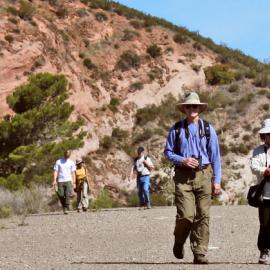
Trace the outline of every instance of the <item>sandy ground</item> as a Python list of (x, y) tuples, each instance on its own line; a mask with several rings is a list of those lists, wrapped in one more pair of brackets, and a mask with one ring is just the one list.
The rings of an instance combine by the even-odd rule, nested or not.
[(178, 269), (265, 269), (270, 266), (261, 266), (257, 264), (258, 256), (256, 245), (258, 226), (257, 210), (247, 206), (220, 207), (216, 206), (211, 208), (211, 233), (208, 256), (211, 264), (207, 266), (192, 265), (193, 257), (189, 247), (189, 243), (186, 244), (186, 254), (184, 260), (176, 260), (172, 253), (175, 207), (163, 207), (140, 211), (136, 208), (125, 208), (83, 213), (71, 212), (65, 216), (61, 213), (38, 215), (28, 217), (25, 221), (26, 226), (19, 226), (20, 220), (16, 219), (0, 220), (0, 269), (110, 269)]

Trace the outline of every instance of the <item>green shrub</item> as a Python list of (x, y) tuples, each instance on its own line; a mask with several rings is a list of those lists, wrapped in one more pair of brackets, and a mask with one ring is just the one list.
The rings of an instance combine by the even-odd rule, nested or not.
[(154, 121), (156, 118), (158, 111), (158, 107), (155, 105), (151, 105), (137, 110), (136, 117), (136, 124), (142, 126), (144, 126), (147, 122)]
[(235, 84), (234, 84), (230, 85), (230, 87), (228, 89), (229, 92), (232, 93), (239, 91), (239, 85)]
[(110, 102), (108, 106), (109, 109), (113, 112), (117, 112), (118, 110), (117, 106), (118, 107), (120, 103), (120, 102), (118, 98), (111, 98)]
[(22, 175), (15, 174), (11, 173), (7, 178), (0, 177), (0, 187), (2, 187), (12, 191), (21, 191), (23, 189), (24, 185), (24, 176)]
[(89, 58), (85, 58), (83, 62), (84, 66), (88, 68), (90, 70), (97, 68), (96, 67)]
[(229, 153), (229, 149), (227, 145), (223, 143), (220, 143), (220, 151), (222, 156), (225, 156)]
[(202, 51), (202, 47), (200, 43), (199, 42), (195, 42), (193, 45), (193, 48), (200, 51), (201, 49)]
[(17, 19), (13, 17), (9, 17), (8, 19), (11, 23), (16, 24), (18, 24), (18, 20)]
[(141, 142), (145, 141), (151, 138), (152, 137), (154, 133), (153, 134), (153, 130), (146, 128), (148, 129), (142, 130), (144, 131), (140, 134), (136, 135), (134, 139), (133, 140), (133, 144), (137, 144)]
[(137, 37), (139, 37), (139, 33), (128, 29), (125, 29), (124, 32), (124, 34), (122, 38), (122, 41), (131, 41), (135, 39)]
[(5, 218), (6, 218), (10, 217), (12, 213), (12, 209), (8, 207), (0, 207), (0, 219)]
[(143, 89), (144, 85), (143, 83), (138, 81), (139, 82), (135, 82), (130, 85), (130, 90), (133, 91), (139, 90)]
[(139, 56), (134, 52), (130, 51), (126, 51), (121, 55), (119, 60), (116, 66), (118, 68), (122, 70), (122, 71), (126, 71), (132, 68), (139, 68), (141, 64), (141, 60)]
[(155, 68), (151, 69), (151, 71), (147, 74), (150, 80), (153, 81), (153, 80), (161, 78), (163, 73), (162, 69), (158, 67), (153, 67)]
[(251, 138), (251, 136), (246, 134), (244, 136), (243, 134), (242, 140), (245, 141), (249, 141)]
[(207, 83), (208, 83), (211, 85), (215, 85), (226, 84), (231, 83), (234, 79), (235, 81), (235, 73), (231, 71), (228, 65), (220, 64), (205, 68), (204, 71)]
[(18, 10), (14, 7), (11, 6), (7, 7), (6, 11), (10, 14), (16, 16), (18, 16)]
[(68, 17), (68, 10), (62, 5), (60, 6), (58, 6), (56, 12), (56, 16), (57, 14), (58, 18), (63, 19), (67, 17)]
[(108, 18), (106, 14), (102, 12), (99, 12), (95, 14), (95, 17), (98, 22), (103, 22), (108, 20)]
[(80, 52), (79, 55), (79, 57), (83, 59), (85, 56), (86, 55), (82, 52)]
[(201, 65), (191, 64), (191, 68), (197, 73), (200, 71), (201, 67)]
[(6, 41), (9, 41), (7, 42), (11, 43), (15, 40), (14, 39), (12, 35), (5, 35), (5, 37), (4, 37)]
[(135, 190), (131, 192), (128, 196), (127, 201), (127, 205), (131, 207), (135, 207), (139, 206), (139, 202), (137, 190), (136, 192)]
[(249, 70), (245, 73), (245, 77), (249, 79), (253, 79), (256, 78), (257, 73), (256, 70), (252, 69), (247, 69)]
[(113, 140), (111, 136), (106, 136), (108, 135), (104, 136), (101, 142), (101, 147), (104, 149), (108, 150), (112, 147), (113, 143)]
[(150, 196), (151, 201), (151, 205), (154, 206), (168, 206), (169, 204), (169, 203), (166, 198), (162, 193), (151, 193), (151, 198)]
[(123, 130), (118, 127), (116, 128), (114, 128), (112, 132), (112, 137), (120, 141), (121, 141), (125, 140), (128, 136), (128, 131)]
[(257, 87), (269, 87), (270, 85), (270, 79), (268, 73), (262, 73), (264, 74), (259, 74), (256, 78), (254, 82), (254, 85)]
[(97, 197), (95, 201), (91, 204), (91, 208), (97, 209), (106, 208), (112, 208), (114, 202), (109, 193), (107, 190), (101, 190), (103, 191), (99, 192)]
[(179, 44), (183, 44), (187, 42), (187, 37), (181, 33), (176, 33), (174, 36), (173, 40), (177, 43)]
[(27, 20), (31, 20), (35, 12), (35, 9), (31, 3), (27, 2), (28, 1), (21, 0), (20, 3), (19, 7), (18, 14), (21, 19)]
[(132, 20), (129, 22), (131, 26), (132, 26), (136, 29), (140, 29), (144, 27), (144, 25), (142, 21), (134, 20)]
[(265, 111), (268, 111), (269, 109), (269, 104), (267, 103), (262, 105), (262, 109)]
[(238, 154), (242, 154), (247, 155), (249, 152), (249, 148), (247, 144), (242, 143), (239, 145), (235, 145), (230, 148), (231, 152)]
[(77, 16), (82, 17), (89, 15), (88, 14), (87, 10), (85, 8), (81, 8), (77, 10), (76, 11)]
[(161, 56), (162, 55), (162, 51), (160, 47), (155, 44), (154, 45), (148, 46), (147, 49), (147, 53), (153, 58), (157, 58)]

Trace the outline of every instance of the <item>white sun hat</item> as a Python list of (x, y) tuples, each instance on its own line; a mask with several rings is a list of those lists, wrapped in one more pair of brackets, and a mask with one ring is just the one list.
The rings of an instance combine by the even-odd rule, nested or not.
[(265, 134), (270, 133), (270, 118), (269, 118), (267, 119), (266, 119), (263, 121), (261, 129), (259, 130), (259, 134)]
[(185, 97), (185, 98), (184, 102), (180, 103), (177, 104), (177, 106), (181, 112), (185, 113), (184, 108), (185, 105), (199, 105), (199, 112), (207, 111), (208, 105), (209, 104), (200, 102), (200, 100), (199, 95), (195, 92), (189, 92)]

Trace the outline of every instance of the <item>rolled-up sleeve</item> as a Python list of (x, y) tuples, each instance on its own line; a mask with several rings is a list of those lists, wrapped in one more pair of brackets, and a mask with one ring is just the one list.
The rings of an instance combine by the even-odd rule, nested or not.
[(169, 132), (166, 143), (164, 151), (164, 154), (167, 159), (172, 162), (176, 165), (181, 165), (179, 164), (183, 161), (184, 157), (179, 155), (174, 152), (175, 150), (175, 138), (176, 134), (175, 129), (176, 128), (172, 127)]

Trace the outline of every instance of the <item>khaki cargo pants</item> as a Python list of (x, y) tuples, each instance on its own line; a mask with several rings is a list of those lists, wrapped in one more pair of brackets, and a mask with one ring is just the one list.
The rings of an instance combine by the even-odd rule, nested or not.
[(209, 166), (208, 168), (202, 171), (198, 171), (196, 172), (190, 169), (184, 168), (176, 168), (174, 179), (175, 183), (175, 203), (177, 210), (176, 221), (174, 233), (176, 242), (183, 245), (190, 233), (190, 238), (191, 248), (194, 255), (200, 254), (205, 255), (207, 252), (209, 240), (209, 213), (211, 202), (212, 185), (211, 182), (211, 170)]

